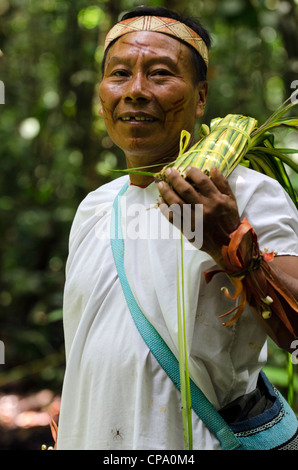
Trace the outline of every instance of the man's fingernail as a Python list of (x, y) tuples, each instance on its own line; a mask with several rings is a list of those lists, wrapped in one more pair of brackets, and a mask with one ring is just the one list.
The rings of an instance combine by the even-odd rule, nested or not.
[(171, 174), (172, 170), (171, 168), (167, 168), (166, 172), (164, 173), (168, 176)]

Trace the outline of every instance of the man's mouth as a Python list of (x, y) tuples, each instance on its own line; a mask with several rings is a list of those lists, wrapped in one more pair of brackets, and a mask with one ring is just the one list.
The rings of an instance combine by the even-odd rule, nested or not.
[(131, 115), (127, 115), (119, 118), (121, 121), (126, 122), (153, 122), (157, 121), (157, 119), (151, 116), (143, 116)]

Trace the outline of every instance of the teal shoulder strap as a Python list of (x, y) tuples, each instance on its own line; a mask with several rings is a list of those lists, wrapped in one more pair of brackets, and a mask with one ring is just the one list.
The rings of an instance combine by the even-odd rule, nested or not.
[[(178, 389), (180, 390), (179, 364), (177, 359), (165, 342), (151, 323), (146, 318), (135, 299), (130, 287), (125, 273), (124, 262), (124, 243), (121, 226), (121, 216), (120, 199), (127, 189), (128, 182), (120, 191), (114, 202), (111, 223), (111, 243), (113, 255), (121, 285), (131, 314), (137, 328), (152, 353)], [(223, 449), (228, 450), (241, 449), (242, 445), (230, 428), (210, 402), (192, 380), (190, 381), (191, 394), (192, 408), (213, 434), (214, 432), (221, 444)]]

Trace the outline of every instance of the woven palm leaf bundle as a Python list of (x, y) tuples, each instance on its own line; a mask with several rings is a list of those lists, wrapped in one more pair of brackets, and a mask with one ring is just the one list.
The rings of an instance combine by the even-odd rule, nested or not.
[(160, 172), (154, 175), (159, 179), (166, 180), (166, 169), (173, 166), (184, 178), (186, 169), (191, 166), (199, 169), (208, 175), (212, 166), (216, 166), (227, 177), (239, 163), (278, 180), (298, 207), (298, 199), (293, 187), (286, 166), (290, 167), (294, 172), (298, 174), (298, 165), (290, 155), (298, 153), (298, 149), (278, 149), (274, 147), (274, 136), (272, 132), (276, 129), (282, 127), (298, 131), (298, 117), (285, 117), (286, 113), (296, 104), (289, 99), (260, 127), (254, 118), (235, 114), (229, 114), (223, 118), (217, 118), (212, 120), (209, 127), (203, 123), (199, 134), (200, 140), (186, 151), (190, 140), (190, 134), (186, 131), (182, 131), (180, 139), (180, 151), (176, 160), (163, 168)]
[(253, 118), (240, 115), (229, 114), (225, 117), (211, 120), (210, 128), (204, 123), (200, 130), (200, 134), (201, 139), (187, 151), (185, 151), (188, 145), (191, 135), (186, 131), (182, 131), (180, 139), (180, 151), (176, 160), (172, 163), (165, 166), (157, 176), (162, 179), (166, 179), (165, 172), (168, 167), (174, 167), (184, 178), (187, 167), (192, 166), (208, 174), (212, 166), (217, 166), (225, 176), (228, 176), (238, 163), (250, 139), (250, 134), (256, 127), (257, 121)]

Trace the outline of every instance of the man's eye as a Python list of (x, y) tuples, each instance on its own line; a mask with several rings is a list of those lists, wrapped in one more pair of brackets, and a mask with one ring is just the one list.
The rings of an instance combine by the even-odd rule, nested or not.
[(153, 75), (162, 76), (171, 76), (172, 74), (169, 70), (165, 69), (160, 69), (153, 71)]
[(124, 77), (128, 76), (128, 72), (124, 70), (117, 70), (113, 72), (112, 71), (112, 75), (118, 77)]

